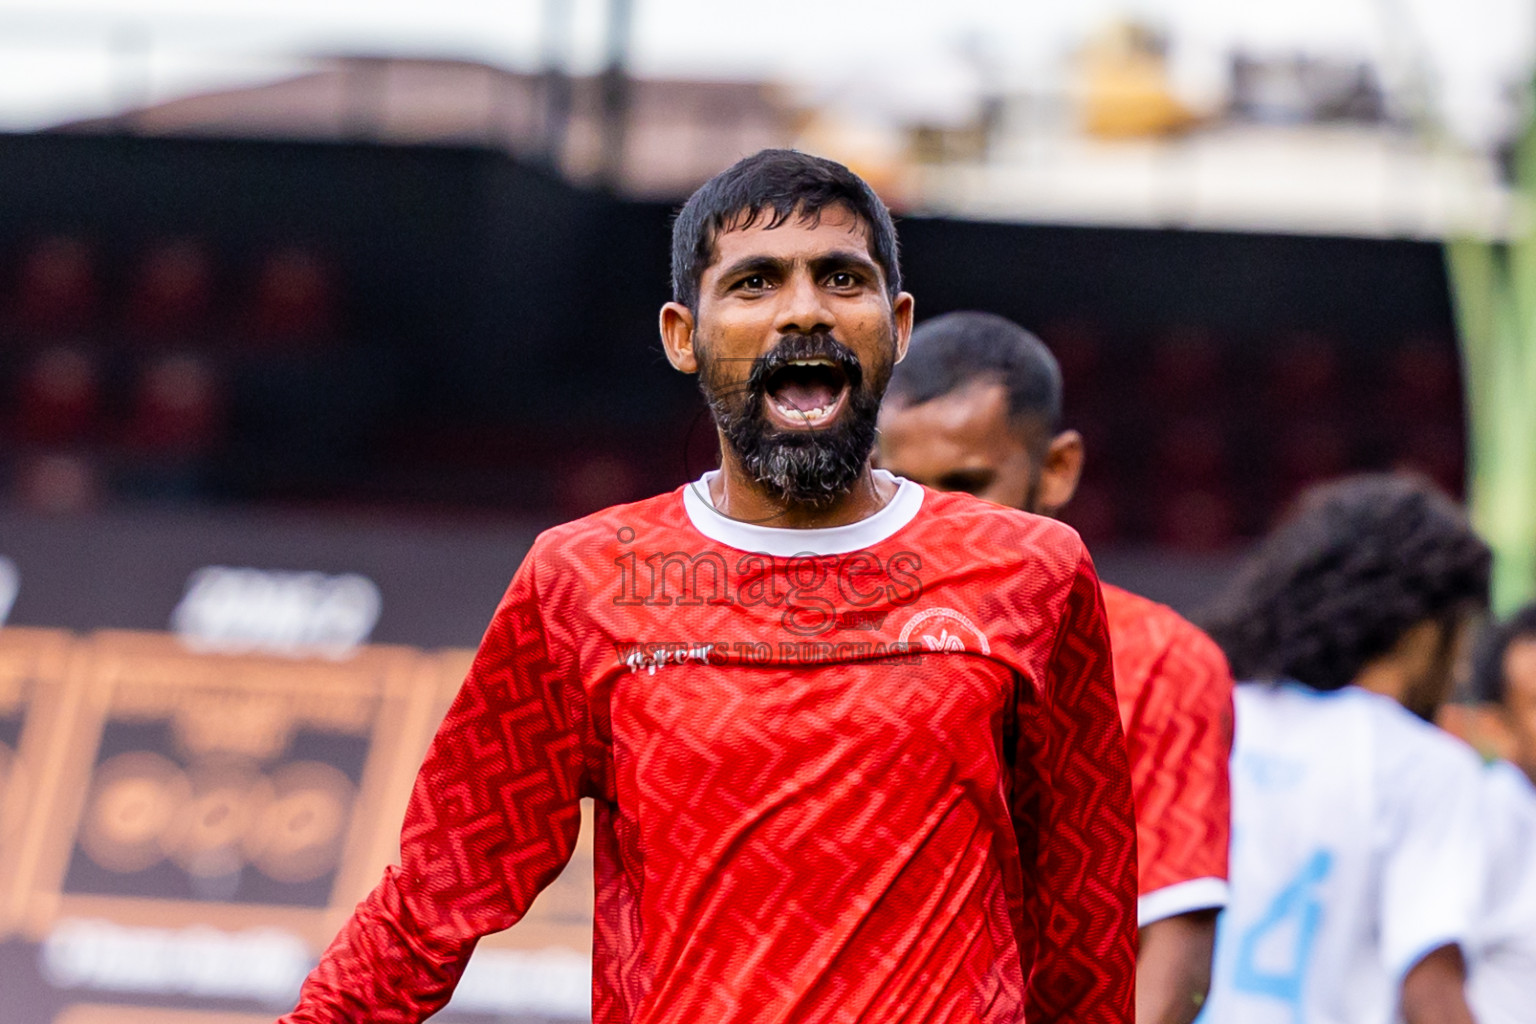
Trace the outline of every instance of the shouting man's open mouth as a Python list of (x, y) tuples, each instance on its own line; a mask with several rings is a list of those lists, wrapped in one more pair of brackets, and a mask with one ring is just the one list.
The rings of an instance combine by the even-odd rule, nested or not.
[(850, 390), (848, 376), (840, 365), (830, 357), (795, 358), (786, 365), (767, 374), (764, 385), (767, 397), (766, 408), (769, 418), (782, 428), (816, 428), (834, 422), (846, 404)]

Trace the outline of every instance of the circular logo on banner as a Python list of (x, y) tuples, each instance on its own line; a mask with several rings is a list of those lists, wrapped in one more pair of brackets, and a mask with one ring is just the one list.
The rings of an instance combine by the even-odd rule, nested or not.
[(179, 766), (161, 755), (147, 751), (135, 751), (115, 756), (97, 768), (93, 791), (79, 838), (80, 845), (94, 862), (113, 873), (132, 873), (144, 870), (164, 859), (161, 836), (171, 826), (191, 796), (191, 787)]
[(989, 641), (976, 625), (964, 614), (952, 608), (931, 608), (920, 612), (907, 622), (899, 636), (902, 644), (910, 644), (915, 635), (925, 652), (960, 652), (976, 650), (983, 654), (990, 654)]
[(334, 870), (339, 862), (356, 789), (342, 771), (319, 761), (297, 761), (280, 765), (268, 775), (246, 761), (206, 762), (183, 768), (164, 756), (148, 751), (134, 751), (115, 756), (98, 767), (79, 841), (86, 854), (99, 866), (122, 875), (143, 871), (168, 858), (193, 878), (214, 879), (234, 876), (249, 863), (274, 881), (291, 884), (312, 881)]
[(296, 883), (314, 880), (333, 870), (339, 861), (350, 809), (355, 797), (353, 784), (340, 770), (318, 761), (299, 761), (281, 766), (272, 777), (274, 799), (267, 805), (244, 843), (246, 854), (265, 875), (279, 882)]

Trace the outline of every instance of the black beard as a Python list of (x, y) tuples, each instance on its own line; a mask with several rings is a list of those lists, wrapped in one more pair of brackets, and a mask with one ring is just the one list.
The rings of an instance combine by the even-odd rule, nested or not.
[[(869, 376), (852, 350), (825, 333), (786, 335), (772, 350), (755, 360), (747, 380), (739, 385), (718, 381), (705, 346), (696, 346), (701, 388), (720, 432), (746, 472), (779, 504), (825, 509), (850, 492), (864, 468), (875, 443), (879, 405), (892, 371), (889, 362), (876, 365)], [(826, 358), (838, 365), (847, 379), (848, 401), (835, 424), (823, 429), (781, 430), (769, 422), (764, 411), (767, 378), (795, 359)]]

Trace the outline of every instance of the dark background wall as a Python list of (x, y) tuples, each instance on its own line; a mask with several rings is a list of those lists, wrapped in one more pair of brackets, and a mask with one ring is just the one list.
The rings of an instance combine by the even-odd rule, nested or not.
[[(11, 491), (27, 499), (32, 460), (61, 452), (84, 461), (108, 501), (162, 500), (486, 510), (548, 522), (672, 486), (710, 462), (710, 433), (692, 383), (667, 367), (656, 340), (655, 313), (666, 296), (670, 207), (584, 192), (489, 150), (43, 134), (0, 137), (0, 421)], [(1461, 410), (1449, 307), (1438, 245), (1422, 242), (977, 223), (911, 216), (900, 220), (906, 276), (922, 317), (960, 308), (994, 309), (1038, 330), (1063, 358), (1070, 415), (1090, 438), (1090, 477), (1076, 519), (1090, 540), (1220, 550), (1261, 529), (1276, 505), (1305, 480), (1353, 468), (1413, 463), (1456, 489), (1461, 477)], [(333, 327), (301, 344), (264, 342), (243, 328), (242, 310), (267, 253), (296, 245), (321, 257), (335, 292)], [(167, 454), (131, 448), (137, 374), (168, 352), (194, 354), (220, 385), (207, 439)], [(64, 236), (87, 247), (97, 290), (88, 323), (50, 337), (18, 318), (29, 259), (46, 240)], [(151, 254), (170, 240), (189, 240), (207, 255), (207, 311), (195, 325), (150, 338), (125, 326)], [(89, 427), (52, 437), (23, 421), (35, 360), (60, 345), (82, 352), (98, 374), (100, 395)], [(1308, 421), (1329, 428), (1334, 440), (1308, 439)]]

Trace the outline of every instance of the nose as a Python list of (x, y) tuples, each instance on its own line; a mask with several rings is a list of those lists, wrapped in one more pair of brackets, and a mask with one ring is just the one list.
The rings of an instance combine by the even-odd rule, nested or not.
[(801, 268), (790, 277), (780, 290), (775, 327), (779, 334), (806, 334), (832, 331), (834, 317), (826, 302), (824, 293), (807, 269)]

